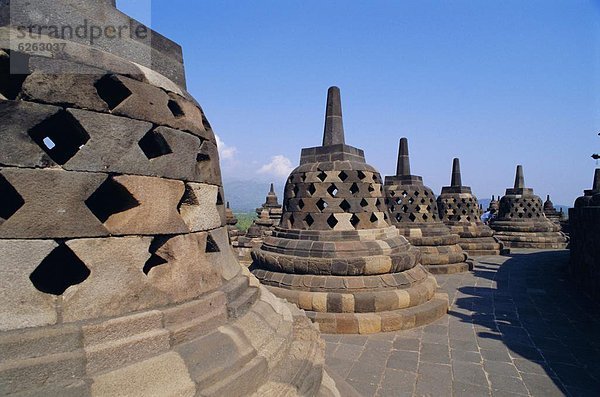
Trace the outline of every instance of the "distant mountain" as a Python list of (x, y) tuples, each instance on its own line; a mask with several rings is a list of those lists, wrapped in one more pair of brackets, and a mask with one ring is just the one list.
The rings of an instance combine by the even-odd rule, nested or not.
[[(224, 185), (225, 200), (230, 202), (231, 209), (235, 212), (242, 213), (253, 212), (264, 203), (270, 188), (270, 182), (251, 180), (244, 181), (242, 180), (224, 179), (223, 183)], [(281, 204), (283, 196), (283, 184), (275, 181), (275, 191)]]

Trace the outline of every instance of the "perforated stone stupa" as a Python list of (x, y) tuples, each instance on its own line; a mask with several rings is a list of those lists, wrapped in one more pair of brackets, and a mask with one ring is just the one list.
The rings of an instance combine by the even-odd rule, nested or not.
[[(323, 345), (313, 324), (293, 306), (273, 296), (236, 262), (228, 243), (221, 178), (215, 136), (200, 107), (185, 90), (181, 47), (150, 30), (150, 42), (126, 39), (101, 42), (92, 49), (84, 41), (69, 41), (64, 52), (54, 54), (54, 59), (27, 55), (10, 49), (9, 43), (0, 39), (0, 96), (0, 141), (0, 358), (0, 394), (26, 396), (192, 396), (275, 395), (339, 395), (324, 370)], [(14, 26), (2, 18), (1, 39), (15, 27), (58, 23), (75, 26), (84, 22), (119, 26), (137, 23), (116, 9), (113, 2), (62, 0), (23, 2), (12, 0)], [(23, 75), (9, 74), (8, 65), (12, 60), (27, 69)], [(150, 51), (150, 60), (138, 55)], [(6, 1), (0, 14), (7, 16)]]
[(260, 219), (264, 210), (266, 210), (269, 218), (272, 222), (272, 226), (274, 227), (279, 225), (283, 211), (282, 209), (282, 205), (278, 203), (278, 198), (275, 192), (273, 183), (271, 183), (269, 192), (266, 197), (265, 203), (261, 204), (263, 205), (255, 210)]
[(459, 158), (454, 158), (453, 163), (451, 181), (451, 185), (442, 188), (441, 194), (438, 196), (437, 201), (440, 217), (445, 224), (450, 228), (451, 232), (460, 235), (459, 246), (469, 254), (473, 256), (490, 255), (499, 255), (503, 249), (503, 245), (496, 240), (493, 236), (494, 232), (491, 228), (483, 224), (480, 218), (481, 214), (477, 198), (473, 195), (470, 187), (462, 185), (462, 181)]
[(525, 187), (522, 165), (517, 165), (514, 188), (508, 188), (500, 201), (498, 217), (492, 222), (491, 226), (496, 232), (496, 237), (502, 241), (508, 248), (565, 248), (567, 240), (564, 234), (560, 232), (560, 226), (547, 219), (544, 214), (542, 200), (534, 194), (533, 189)]
[(282, 221), (271, 236), (266, 238), (262, 246), (253, 252), (252, 272), (278, 296), (283, 297), (304, 309), (310, 318), (319, 323), (321, 330), (330, 333), (369, 333), (410, 328), (427, 323), (445, 314), (447, 309), (447, 297), (436, 293), (436, 280), (419, 264), (420, 252), (409, 244), (389, 222), (384, 201), (380, 174), (365, 162), (363, 151), (345, 144), (339, 88), (332, 87), (328, 90), (323, 146), (302, 149), (299, 167), (292, 171), (285, 186)]
[(550, 198), (550, 195), (547, 195), (547, 198), (543, 205), (543, 211), (546, 217), (553, 222), (559, 225), (564, 219), (564, 215), (561, 207), (561, 211), (557, 211), (553, 203)]
[(407, 139), (403, 137), (400, 141), (396, 176), (385, 176), (385, 200), (391, 215), (391, 221), (410, 242), (421, 250), (422, 256), (422, 264), (427, 266), (428, 270), (434, 274), (463, 272), (469, 270), (470, 265), (467, 261), (467, 255), (458, 244), (460, 238), (458, 234), (452, 233), (448, 227), (441, 221), (435, 195), (431, 189), (423, 184), (422, 177), (411, 174)]

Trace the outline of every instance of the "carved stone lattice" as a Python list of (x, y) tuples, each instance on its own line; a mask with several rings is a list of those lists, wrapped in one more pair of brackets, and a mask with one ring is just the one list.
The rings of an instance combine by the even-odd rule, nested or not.
[[(236, 222), (226, 212), (215, 136), (201, 108), (185, 90), (181, 47), (143, 26), (147, 39), (99, 40), (92, 48), (85, 40), (69, 39), (63, 52), (28, 55), (10, 49), (18, 46), (0, 39), (0, 258), (0, 395), (52, 396), (162, 395), (167, 396), (294, 395), (300, 390), (308, 395), (340, 395), (324, 371), (324, 350), (316, 329), (297, 308), (275, 297), (238, 264), (229, 243), (227, 228)], [(51, 1), (11, 1), (11, 18), (4, 21), (5, 38), (13, 36), (18, 26), (41, 26), (42, 41), (51, 41), (47, 36), (52, 26), (79, 26), (83, 20), (95, 25), (130, 26), (133, 32), (140, 31), (138, 23), (116, 10), (114, 1), (55, 0)], [(10, 65), (19, 67), (20, 74), (10, 74)]]
[(560, 226), (548, 220), (544, 214), (542, 200), (533, 193), (533, 189), (525, 187), (522, 165), (517, 166), (514, 189), (506, 189), (506, 193), (500, 200), (498, 217), (491, 224), (497, 238), (510, 248), (566, 248), (567, 237), (560, 231)]
[[(285, 188), (281, 223), (252, 254), (254, 261), (251, 268), (254, 275), (275, 293), (305, 310), (310, 318), (319, 323), (321, 331), (335, 333), (369, 333), (401, 329), (418, 325), (443, 315), (447, 304), (444, 297), (435, 294), (434, 279), (419, 263), (420, 252), (409, 244), (389, 222), (389, 215), (384, 199), (380, 174), (365, 162), (363, 151), (345, 144), (342, 124), (339, 88), (331, 87), (328, 92), (326, 118), (323, 146), (303, 149), (299, 167), (292, 171)], [(406, 314), (416, 313), (417, 322), (407, 321)]]
[(467, 260), (467, 255), (458, 244), (459, 240), (459, 235), (452, 232), (440, 219), (439, 204), (433, 191), (423, 184), (422, 177), (411, 174), (407, 140), (403, 137), (400, 141), (397, 172), (395, 176), (386, 176), (384, 188), (385, 194), (385, 202), (390, 211), (391, 221), (406, 238), (422, 251), (422, 262), (433, 273), (452, 273), (468, 271), (470, 264)]
[(451, 186), (443, 187), (440, 195), (437, 199), (439, 210), (441, 220), (450, 228), (451, 232), (460, 235), (459, 246), (469, 254), (473, 256), (490, 255), (496, 255), (507, 252), (500, 243), (493, 236), (493, 230), (486, 225), (480, 220), (481, 212), (477, 199), (472, 193), (470, 187), (462, 185), (462, 180), (459, 159), (456, 157), (453, 161), (453, 166), (451, 182)]

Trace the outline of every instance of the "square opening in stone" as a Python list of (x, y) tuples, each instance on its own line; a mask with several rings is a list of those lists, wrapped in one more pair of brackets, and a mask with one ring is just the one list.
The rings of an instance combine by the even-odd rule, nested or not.
[(38, 146), (47, 153), (50, 158), (58, 164), (62, 165), (69, 161), (90, 139), (89, 135), (76, 119), (72, 115), (66, 111), (60, 111), (60, 112), (46, 119), (28, 131), (29, 135)]

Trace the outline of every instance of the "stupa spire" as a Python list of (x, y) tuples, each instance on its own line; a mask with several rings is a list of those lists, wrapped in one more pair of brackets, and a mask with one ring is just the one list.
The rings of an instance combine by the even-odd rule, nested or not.
[(523, 169), (522, 165), (517, 165), (516, 174), (515, 178), (514, 189), (521, 189), (525, 188)]
[(275, 193), (274, 189), (274, 185), (272, 182), (270, 185), (270, 193)]
[(341, 99), (340, 88), (333, 86), (328, 89), (324, 132), (323, 141), (323, 146), (327, 146), (341, 144), (345, 144), (342, 114)]
[(453, 160), (453, 164), (451, 180), (451, 186), (454, 187), (458, 187), (462, 186), (462, 182), (460, 166), (460, 162), (458, 158), (454, 158)]
[(411, 176), (409, 153), (408, 144), (408, 139), (404, 137), (400, 139), (398, 156), (396, 176)]
[(593, 191), (596, 191), (600, 190), (600, 168), (596, 168), (595, 171), (593, 183), (592, 188)]

